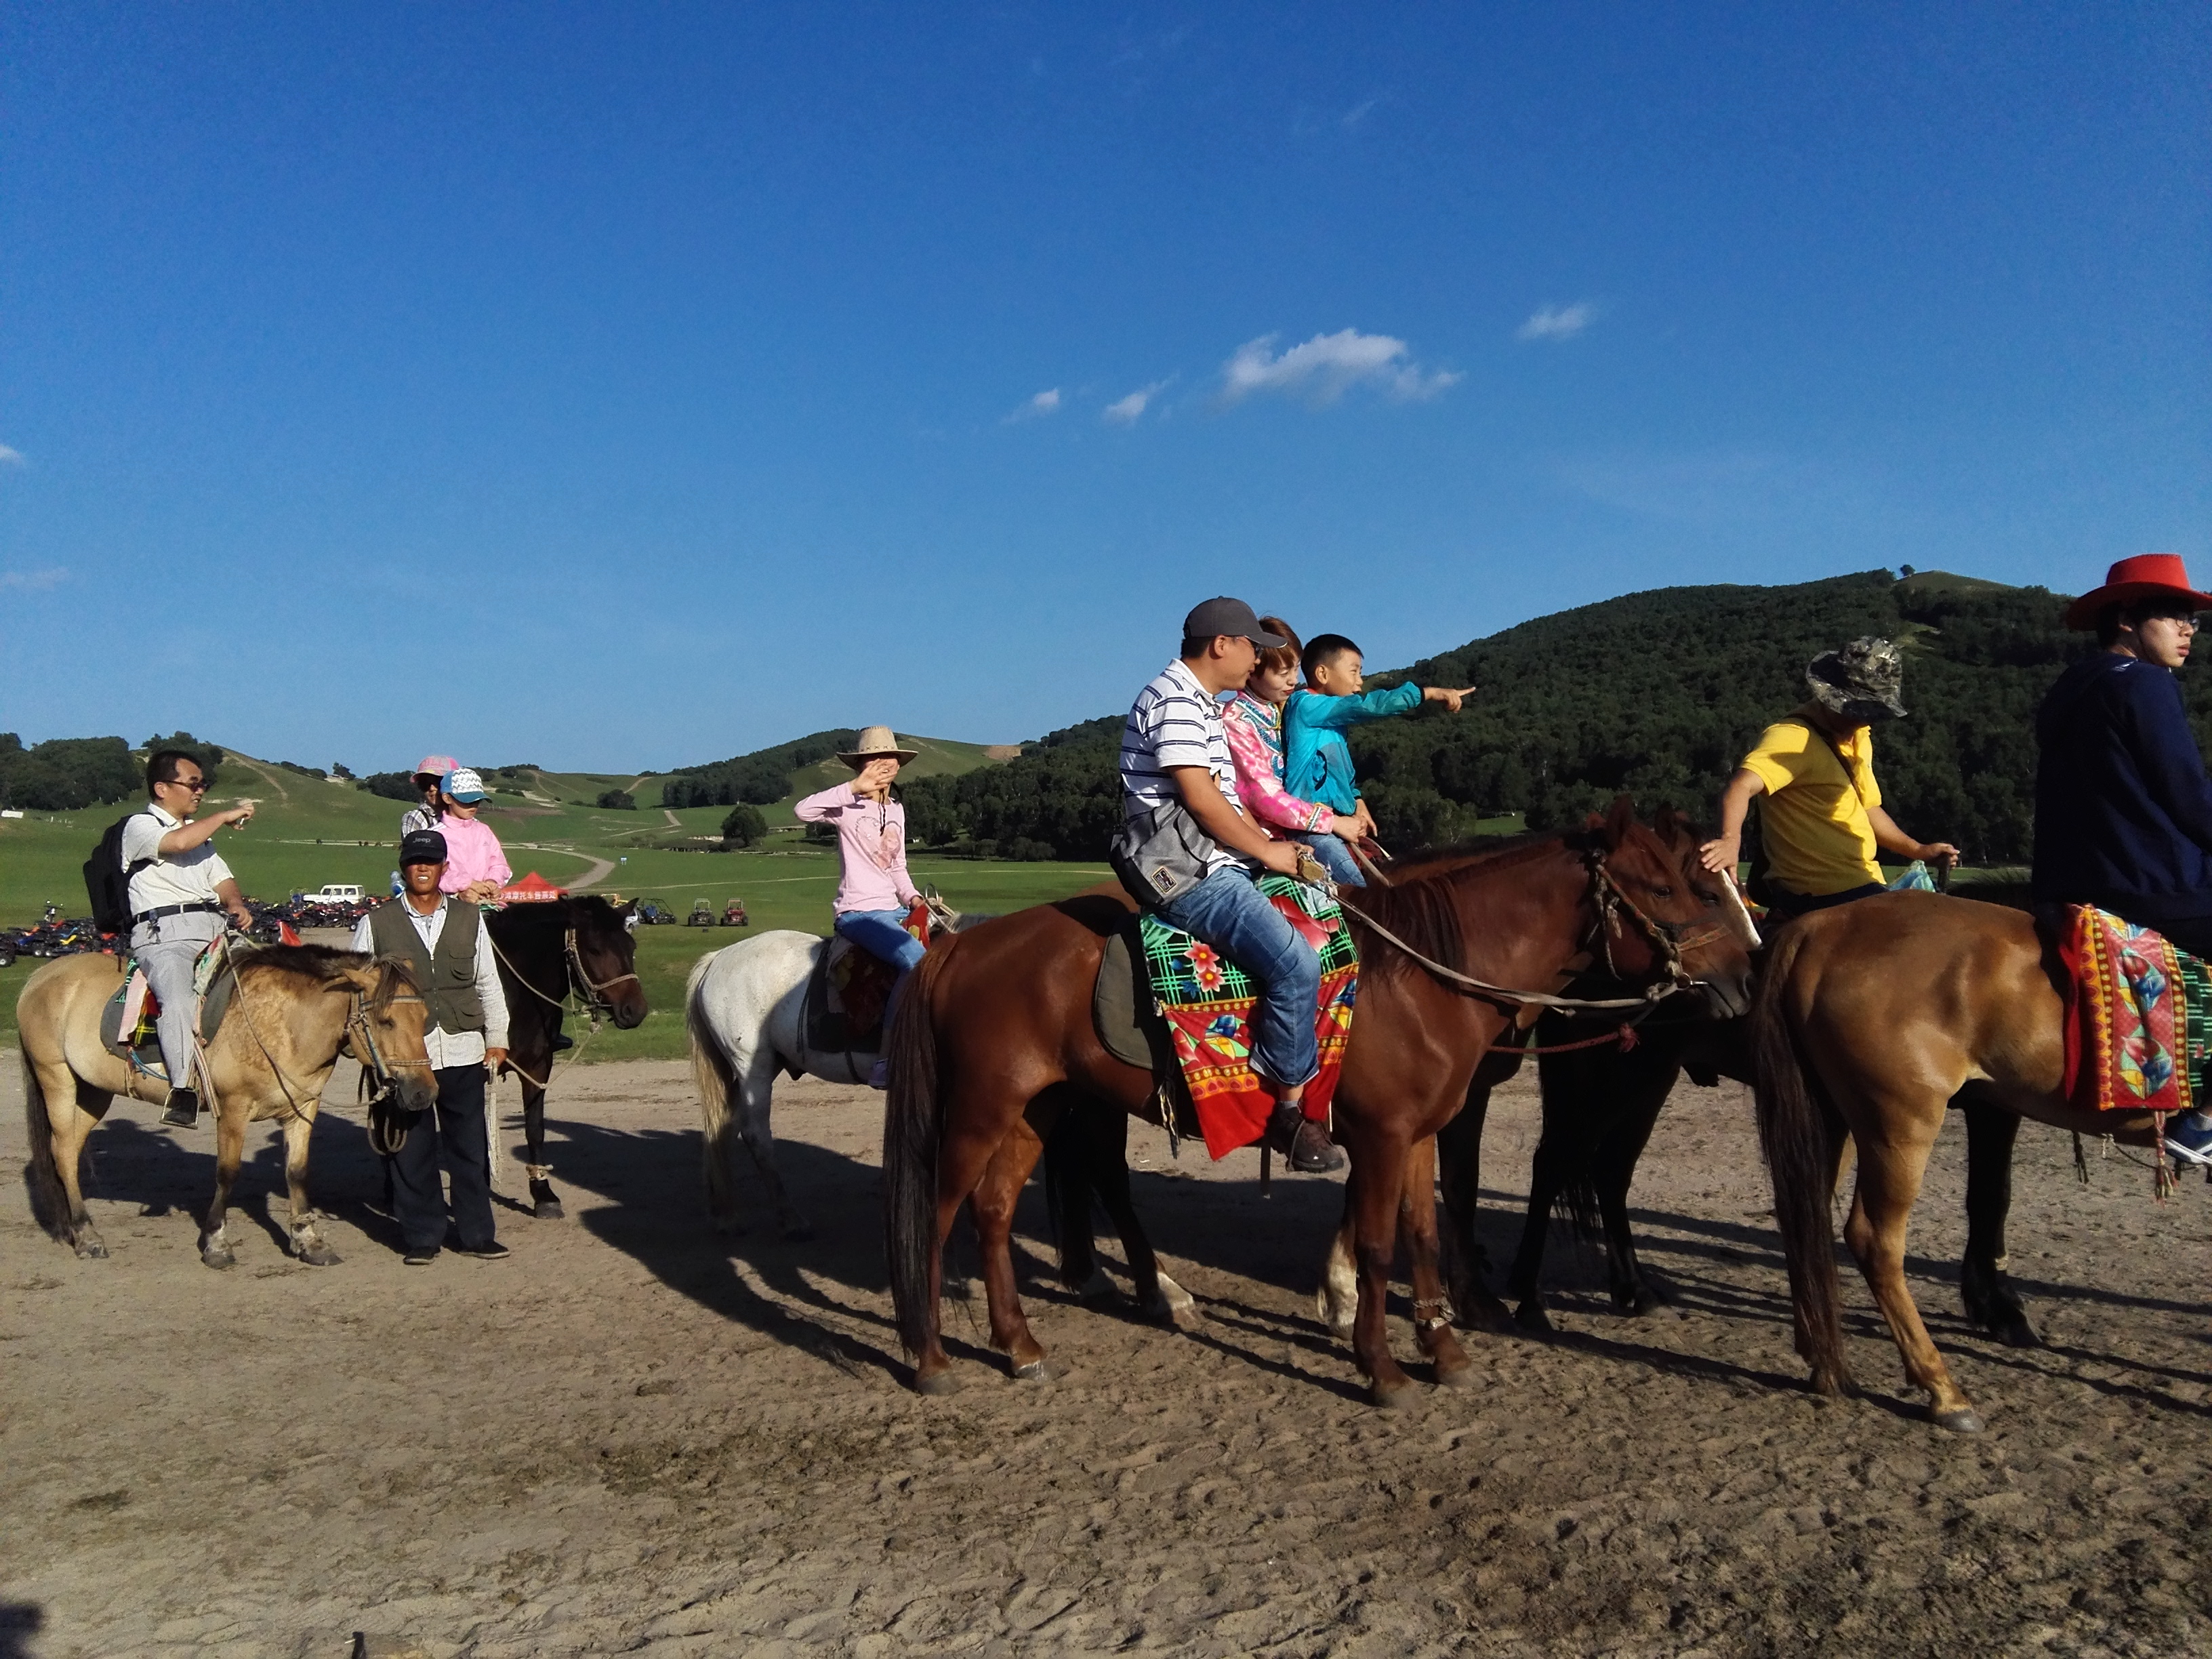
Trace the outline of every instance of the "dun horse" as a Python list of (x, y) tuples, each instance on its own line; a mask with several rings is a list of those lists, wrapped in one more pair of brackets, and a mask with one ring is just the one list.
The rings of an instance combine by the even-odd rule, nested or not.
[[(235, 1261), (225, 1224), (229, 1195), (241, 1161), (249, 1122), (283, 1119), (290, 1206), (289, 1249), (311, 1266), (339, 1260), (318, 1232), (306, 1187), (310, 1133), (325, 1085), (341, 1052), (349, 1049), (370, 1073), (394, 1087), (407, 1110), (428, 1109), (434, 1097), (424, 1042), (424, 1006), (408, 969), (396, 962), (313, 945), (262, 950), (237, 957), (239, 982), (227, 1018), (206, 1051), (216, 1134), (217, 1177), (200, 1239), (201, 1259), (210, 1267), (228, 1267)], [(81, 1152), (117, 1095), (158, 1100), (162, 1086), (137, 1074), (100, 1040), (101, 1013), (122, 983), (120, 963), (110, 954), (82, 954), (52, 961), (29, 977), (18, 999), (33, 1203), (43, 1224), (83, 1258), (108, 1255), (86, 1211), (78, 1172)]]
[(1845, 1136), (1856, 1144), (1857, 1173), (1844, 1235), (1902, 1356), (1907, 1381), (1926, 1391), (1935, 1422), (1955, 1431), (1978, 1431), (1982, 1421), (1930, 1341), (1903, 1274), (1907, 1224), (1930, 1151), (1951, 1101), (1984, 1109), (2147, 1146), (2154, 1130), (2148, 1114), (2090, 1113), (2072, 1107), (2063, 1095), (2063, 1006), (2056, 966), (2028, 915), (1966, 899), (1909, 892), (1881, 896), (1805, 917), (1784, 931), (1774, 945), (1753, 1018), (1759, 1127), (1772, 1175), (1796, 1313), (1796, 1344), (1820, 1393), (1841, 1394), (1852, 1387), (1841, 1329), (1831, 1206)]
[[(1515, 1004), (1467, 988), (1462, 978), (1543, 991), (1602, 957), (1626, 983), (1710, 984), (1732, 1012), (1742, 1007), (1748, 959), (1718, 920), (1724, 897), (1711, 878), (1686, 877), (1624, 798), (1601, 827), (1482, 852), (1438, 855), (1358, 896), (1359, 906), (1427, 960), (1420, 961), (1354, 918), (1364, 966), (1359, 1011), (1336, 1097), (1336, 1131), (1352, 1157), (1349, 1190), (1361, 1281), (1353, 1346), (1379, 1405), (1400, 1402), (1412, 1385), (1389, 1351), (1382, 1307), (1404, 1201), (1419, 1337), (1442, 1381), (1458, 1381), (1468, 1363), (1444, 1316), (1431, 1193), (1419, 1170), (1422, 1148), (1461, 1108), (1477, 1064), (1512, 1021)], [(888, 1247), (898, 1324), (921, 1391), (943, 1392), (953, 1381), (939, 1330), (941, 1249), (961, 1205), (969, 1206), (980, 1237), (993, 1340), (1021, 1377), (1045, 1375), (1045, 1358), (1019, 1309), (1009, 1243), (1015, 1199), (1072, 1091), (1142, 1113), (1152, 1089), (1150, 1073), (1109, 1057), (1092, 1029), (1091, 997), (1105, 940), (1127, 917), (1127, 898), (1103, 892), (1016, 913), (931, 952), (910, 988), (892, 1035), (893, 1070), (884, 1155)]]
[(550, 1181), (550, 1169), (545, 1152), (544, 1099), (555, 1053), (554, 1043), (572, 998), (589, 1015), (610, 1018), (619, 1030), (636, 1028), (648, 1012), (643, 989), (635, 969), (635, 943), (620, 911), (605, 899), (594, 896), (509, 905), (486, 916), (509, 1012), (509, 1068), (521, 1079), (529, 1186), (536, 1218), (558, 1220), (564, 1212)]

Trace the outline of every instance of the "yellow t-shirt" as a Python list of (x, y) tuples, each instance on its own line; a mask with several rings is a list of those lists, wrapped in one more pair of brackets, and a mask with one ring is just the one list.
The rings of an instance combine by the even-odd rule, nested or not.
[[(1771, 875), (1781, 885), (1806, 896), (1823, 896), (1884, 879), (1876, 861), (1878, 846), (1868, 811), (1882, 801), (1873, 772), (1870, 728), (1862, 726), (1832, 748), (1802, 711), (1791, 719), (1769, 726), (1740, 765), (1762, 780), (1767, 792), (1761, 805), (1761, 830)], [(1836, 750), (1851, 763), (1850, 775), (1838, 763)]]

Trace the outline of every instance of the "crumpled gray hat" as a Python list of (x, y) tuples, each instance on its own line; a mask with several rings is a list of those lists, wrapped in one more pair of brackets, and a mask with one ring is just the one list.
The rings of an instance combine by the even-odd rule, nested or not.
[(1807, 683), (1815, 701), (1833, 712), (1860, 725), (1906, 714), (1900, 700), (1903, 668), (1902, 653), (1895, 643), (1886, 638), (1863, 636), (1837, 650), (1822, 653), (1808, 666)]

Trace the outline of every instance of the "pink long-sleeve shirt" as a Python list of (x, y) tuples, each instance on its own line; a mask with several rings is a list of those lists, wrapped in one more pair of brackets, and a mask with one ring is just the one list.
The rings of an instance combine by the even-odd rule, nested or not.
[(1249, 815), (1272, 829), (1304, 832), (1330, 832), (1336, 816), (1328, 806), (1305, 801), (1291, 794), (1284, 787), (1281, 710), (1241, 691), (1223, 708), (1223, 719), (1236, 771), (1237, 792)]
[(441, 890), (448, 894), (458, 893), (476, 881), (489, 879), (505, 887), (514, 876), (495, 832), (480, 819), (472, 820), (448, 811), (436, 826), (447, 845), (447, 861), (440, 882)]
[(842, 875), (833, 908), (836, 914), (909, 909), (919, 896), (905, 866), (906, 822), (902, 805), (893, 800), (880, 802), (858, 797), (849, 784), (841, 784), (800, 800), (793, 810), (801, 822), (834, 822), (838, 831)]

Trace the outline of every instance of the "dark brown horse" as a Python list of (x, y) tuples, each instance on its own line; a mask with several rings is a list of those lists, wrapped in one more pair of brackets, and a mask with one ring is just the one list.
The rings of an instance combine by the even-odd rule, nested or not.
[(550, 1182), (544, 1143), (544, 1097), (563, 1018), (571, 1009), (610, 1019), (620, 1030), (634, 1029), (647, 1013), (644, 990), (635, 970), (635, 942), (624, 922), (624, 913), (601, 897), (583, 895), (549, 902), (513, 903), (487, 916), (510, 1018), (508, 1068), (521, 1078), (529, 1186), (536, 1218), (561, 1218), (563, 1207)]
[[(1437, 854), (1358, 896), (1361, 910), (1428, 961), (1426, 965), (1355, 917), (1364, 963), (1359, 1012), (1335, 1099), (1335, 1132), (1352, 1157), (1349, 1190), (1362, 1285), (1353, 1346), (1378, 1404), (1399, 1402), (1412, 1385), (1389, 1351), (1382, 1310), (1403, 1198), (1419, 1336), (1441, 1380), (1455, 1381), (1468, 1364), (1444, 1316), (1431, 1182), (1419, 1176), (1430, 1138), (1462, 1108), (1476, 1065), (1513, 1019), (1514, 1005), (1468, 988), (1453, 976), (1546, 991), (1602, 958), (1626, 984), (1707, 985), (1735, 1012), (1745, 1006), (1748, 960), (1719, 921), (1723, 896), (1709, 878), (1686, 877), (1624, 798), (1601, 826), (1478, 852)], [(1105, 940), (1127, 916), (1127, 898), (1103, 892), (1017, 913), (961, 935), (916, 969), (892, 1036), (892, 1077), (884, 1156), (890, 1276), (902, 1334), (922, 1392), (941, 1392), (954, 1382), (939, 1331), (942, 1246), (963, 1202), (979, 1232), (993, 1344), (1008, 1355), (1018, 1377), (1045, 1375), (1045, 1358), (1019, 1308), (1009, 1243), (1015, 1201), (1053, 1122), (1075, 1091), (1142, 1115), (1152, 1090), (1150, 1073), (1110, 1058), (1094, 1032), (1090, 1000)]]
[(2013, 909), (1931, 893), (1884, 894), (1803, 918), (1782, 931), (1772, 947), (1752, 1021), (1760, 1133), (1770, 1162), (1795, 1307), (1797, 1346), (1820, 1393), (1842, 1394), (1852, 1386), (1843, 1349), (1831, 1207), (1846, 1136), (1856, 1145), (1857, 1175), (1844, 1236), (1899, 1348), (1908, 1381), (1926, 1391), (1936, 1423), (1957, 1431), (1979, 1429), (1982, 1422), (1930, 1341), (1903, 1275), (1907, 1224), (1930, 1150), (1950, 1102), (2145, 1146), (2153, 1139), (2149, 1114), (2081, 1112), (2063, 1096), (2063, 973), (2030, 917)]

